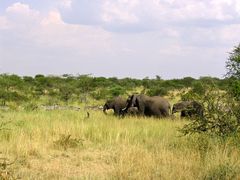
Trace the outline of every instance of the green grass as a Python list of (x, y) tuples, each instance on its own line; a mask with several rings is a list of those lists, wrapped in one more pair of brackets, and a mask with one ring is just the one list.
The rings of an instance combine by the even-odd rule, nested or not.
[(8, 167), (15, 177), (19, 177), (23, 179), (240, 179), (240, 149), (236, 142), (233, 138), (222, 141), (217, 138), (200, 135), (182, 137), (177, 129), (183, 126), (188, 121), (180, 120), (162, 119), (129, 117), (122, 119), (115, 117), (111, 114), (105, 115), (99, 111), (90, 111), (90, 118), (86, 118), (86, 112), (82, 111), (78, 112), (77, 111), (43, 111), (25, 112), (21, 111), (17, 112), (2, 112), (0, 122), (10, 121), (11, 123), (6, 126), (9, 130), (0, 130), (0, 157), (7, 157), (10, 161), (16, 159), (15, 163)]

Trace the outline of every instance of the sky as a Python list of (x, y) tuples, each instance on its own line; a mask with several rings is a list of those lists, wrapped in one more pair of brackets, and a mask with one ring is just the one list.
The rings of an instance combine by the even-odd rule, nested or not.
[(210, 76), (222, 78), (226, 72), (225, 63), (234, 46), (239, 45), (240, 23), (240, 0), (234, 0), (50, 0), (0, 0), (0, 73), (4, 73), (33, 76), (37, 74), (51, 75), (74, 74), (90, 74), (94, 76), (116, 77), (121, 78), (127, 77), (138, 78), (148, 77), (153, 78), (157, 75), (164, 79), (181, 78), (189, 76), (196, 78), (203, 76)]

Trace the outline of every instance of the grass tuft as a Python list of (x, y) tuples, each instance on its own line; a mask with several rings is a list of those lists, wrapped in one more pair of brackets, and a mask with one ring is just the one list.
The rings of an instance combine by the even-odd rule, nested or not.
[(61, 135), (59, 139), (59, 140), (54, 141), (53, 143), (55, 148), (60, 149), (64, 148), (62, 149), (67, 150), (69, 148), (75, 148), (79, 146), (83, 146), (83, 141), (84, 141), (83, 139), (71, 138), (71, 135)]

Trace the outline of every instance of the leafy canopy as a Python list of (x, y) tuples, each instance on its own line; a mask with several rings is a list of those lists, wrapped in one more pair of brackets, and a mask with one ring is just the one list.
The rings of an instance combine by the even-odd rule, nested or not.
[(234, 47), (233, 51), (231, 52), (229, 57), (226, 63), (227, 74), (225, 75), (228, 77), (236, 78), (236, 79), (240, 80), (240, 42), (239, 45)]

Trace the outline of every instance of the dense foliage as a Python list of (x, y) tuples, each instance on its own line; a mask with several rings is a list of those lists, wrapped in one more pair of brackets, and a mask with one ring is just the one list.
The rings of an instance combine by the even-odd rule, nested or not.
[(229, 91), (233, 96), (239, 100), (240, 98), (240, 43), (239, 45), (234, 47), (232, 53), (231, 51), (227, 61), (226, 62), (226, 68), (227, 70), (226, 77), (230, 78), (229, 79)]
[(226, 63), (226, 66), (227, 72), (226, 76), (231, 77), (233, 77), (237, 79), (240, 79), (240, 43), (237, 47), (236, 45), (231, 53), (230, 51), (230, 55)]
[(220, 89), (224, 89), (227, 84), (227, 80), (209, 77), (203, 77), (196, 79), (190, 77), (186, 77), (182, 79), (163, 80), (158, 76), (154, 79), (145, 78), (141, 80), (128, 78), (119, 79), (117, 78), (93, 77), (89, 75), (82, 75), (74, 76), (66, 74), (61, 76), (52, 76), (36, 75), (35, 77), (25, 76), (21, 77), (16, 75), (2, 74), (0, 76), (0, 105), (6, 105), (12, 102), (16, 103), (29, 102), (37, 100), (47, 99), (47, 103), (54, 103), (63, 102), (67, 103), (72, 102), (85, 102), (89, 97), (98, 100), (109, 98), (120, 95), (127, 96), (130, 92), (134, 92), (140, 86), (144, 93), (152, 96), (157, 95), (167, 95), (169, 91), (184, 88), (194, 88), (199, 90), (198, 85), (209, 81), (214, 82)]
[(182, 96), (183, 100), (194, 100), (200, 103), (204, 108), (204, 116), (198, 116), (192, 119), (190, 123), (185, 125), (181, 130), (185, 135), (195, 133), (206, 133), (210, 135), (216, 135), (222, 137), (226, 137), (238, 133), (240, 126), (240, 113), (238, 109), (239, 107), (239, 102), (234, 99), (227, 91), (221, 91), (215, 87), (206, 85), (201, 87), (204, 93), (195, 92), (192, 90)]

